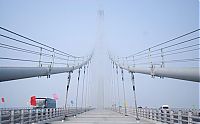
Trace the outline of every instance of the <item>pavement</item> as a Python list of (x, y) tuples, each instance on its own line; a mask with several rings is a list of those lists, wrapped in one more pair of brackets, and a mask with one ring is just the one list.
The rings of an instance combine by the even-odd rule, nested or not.
[(145, 120), (142, 119), (138, 121), (132, 116), (125, 116), (116, 112), (110, 110), (102, 109), (95, 109), (90, 111), (89, 111), (76, 116), (77, 117), (70, 117), (66, 119), (65, 120), (52, 122), (52, 124), (139, 124), (156, 124), (156, 123), (151, 121)]

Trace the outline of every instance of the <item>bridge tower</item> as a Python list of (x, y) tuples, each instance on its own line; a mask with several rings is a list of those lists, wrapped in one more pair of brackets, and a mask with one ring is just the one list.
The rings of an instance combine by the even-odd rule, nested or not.
[(104, 71), (105, 73), (105, 66), (106, 64), (104, 60), (105, 60), (107, 56), (106, 55), (105, 53), (106, 49), (105, 51), (104, 36), (104, 27), (103, 29), (104, 23), (103, 25), (104, 21), (104, 10), (100, 9), (97, 12), (97, 23), (98, 21), (97, 28), (97, 36), (95, 50), (96, 59), (96, 63), (98, 66), (97, 70), (96, 71), (96, 78), (97, 86), (96, 84), (97, 89), (97, 93), (96, 96), (97, 100), (96, 103), (97, 101), (96, 105), (97, 103), (97, 108), (104, 108), (104, 90), (105, 78), (106, 80), (105, 76)]

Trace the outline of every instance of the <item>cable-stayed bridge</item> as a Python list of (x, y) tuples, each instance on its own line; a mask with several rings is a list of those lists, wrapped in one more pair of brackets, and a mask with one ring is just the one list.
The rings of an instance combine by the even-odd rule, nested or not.
[[(65, 104), (63, 108), (29, 108), (25, 109), (3, 108), (0, 111), (0, 123), (77, 123), (142, 123), (200, 123), (200, 113), (198, 109), (180, 110), (173, 109), (169, 110), (164, 110), (162, 111), (158, 109), (138, 107), (136, 93), (137, 93), (136, 88), (137, 81), (135, 79), (135, 73), (140, 73), (149, 75), (153, 78), (159, 77), (163, 79), (169, 78), (188, 81), (188, 83), (199, 83), (200, 79), (199, 70), (199, 29), (186, 33), (143, 50), (131, 55), (124, 57), (114, 56), (110, 50), (107, 55), (110, 60), (112, 72), (112, 79), (111, 84), (118, 95), (113, 96), (112, 104), (110, 106), (97, 109), (83, 102), (86, 96), (84, 96), (84, 87), (87, 92), (87, 83), (85, 80), (86, 73), (89, 73), (88, 69), (92, 63), (93, 55), (95, 55), (95, 49), (89, 55), (83, 56), (75, 56), (62, 51), (58, 49), (27, 37), (0, 26), (1, 35), (0, 50), (5, 52), (5, 54), (1, 54), (0, 59), (1, 64), (0, 69), (0, 82), (6, 83), (8, 81), (29, 78), (38, 77), (38, 81), (42, 75), (50, 79), (52, 74), (68, 73), (68, 78), (66, 87)], [(124, 75), (125, 71), (129, 71), (132, 84), (134, 107), (128, 107), (126, 103), (126, 97), (124, 83)], [(71, 107), (67, 106), (68, 100), (68, 94), (69, 90), (76, 90), (76, 96), (75, 107)], [(71, 75), (76, 70), (78, 70), (77, 85), (77, 89), (70, 89)], [(120, 101), (119, 96), (119, 88), (123, 89), (123, 101)], [(82, 96), (78, 95), (80, 90), (79, 83), (83, 83)], [(83, 73), (83, 82), (80, 82), (81, 70)], [(79, 97), (81, 97), (81, 106), (77, 105)], [(121, 88), (118, 85), (120, 78), (123, 84)], [(120, 102), (125, 104), (121, 106)]]

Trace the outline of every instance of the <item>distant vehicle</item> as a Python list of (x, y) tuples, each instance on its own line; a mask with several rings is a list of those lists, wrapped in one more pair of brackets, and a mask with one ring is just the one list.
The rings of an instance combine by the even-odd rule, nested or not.
[(167, 113), (168, 113), (170, 109), (169, 106), (170, 105), (162, 105), (159, 109), (159, 111), (160, 109), (163, 114), (165, 110)]
[(138, 108), (142, 109), (142, 107), (140, 105)]
[(36, 108), (56, 108), (56, 100), (55, 99), (47, 98), (36, 98)]

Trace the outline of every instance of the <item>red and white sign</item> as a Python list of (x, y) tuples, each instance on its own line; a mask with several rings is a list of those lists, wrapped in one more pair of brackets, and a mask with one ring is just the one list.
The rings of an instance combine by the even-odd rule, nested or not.
[(36, 106), (36, 96), (32, 96), (30, 102), (30, 103), (32, 106)]

